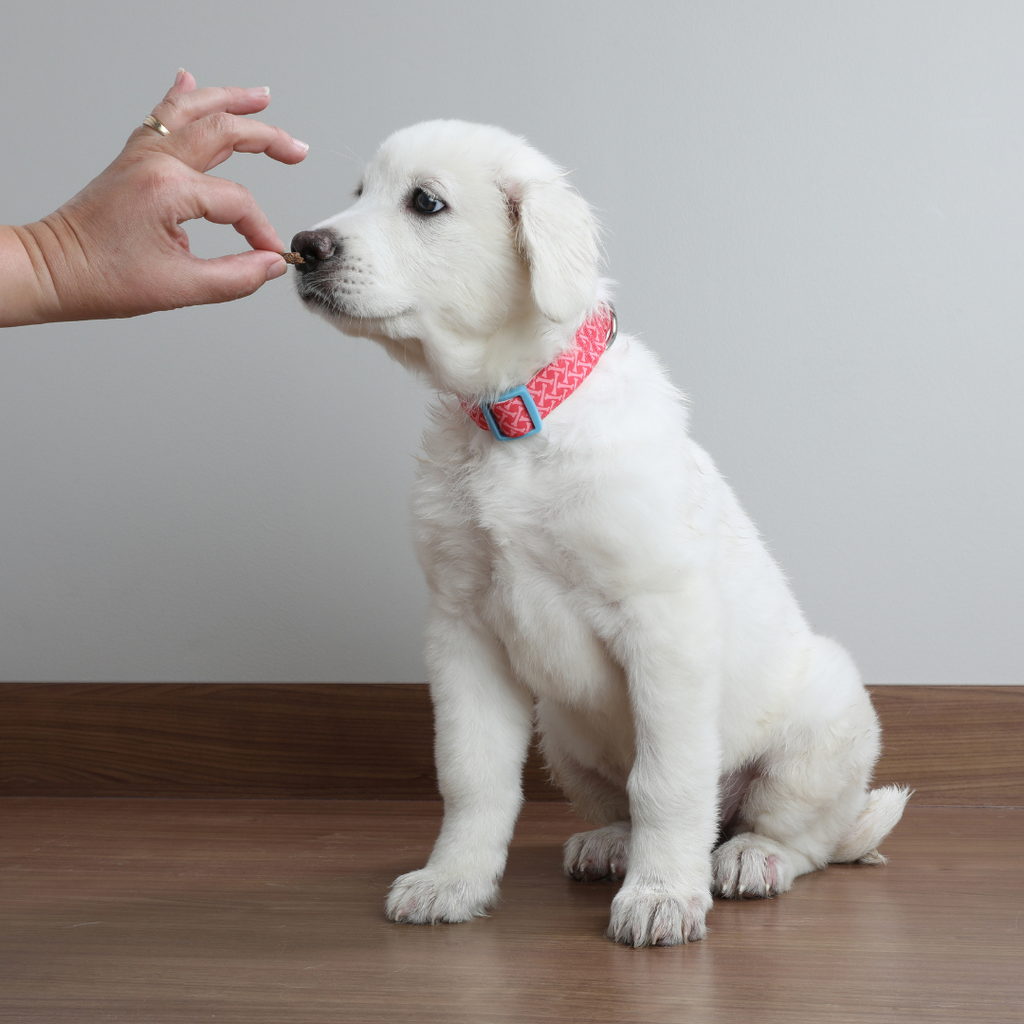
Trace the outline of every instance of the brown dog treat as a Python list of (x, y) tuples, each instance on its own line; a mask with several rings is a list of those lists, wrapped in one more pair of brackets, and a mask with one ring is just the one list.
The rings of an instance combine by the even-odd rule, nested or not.
[(293, 264), (303, 264), (306, 262), (301, 254), (297, 252), (285, 252), (281, 254), (286, 263)]

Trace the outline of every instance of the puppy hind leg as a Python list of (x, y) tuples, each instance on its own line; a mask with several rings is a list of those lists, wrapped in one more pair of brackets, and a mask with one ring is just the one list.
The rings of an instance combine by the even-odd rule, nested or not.
[(552, 778), (569, 799), (576, 814), (587, 820), (603, 823), (603, 828), (575, 834), (565, 843), (563, 869), (568, 876), (580, 880), (624, 877), (628, 864), (630, 833), (628, 796), (623, 785), (618, 785), (596, 770), (583, 764), (565, 749), (572, 742), (568, 736), (574, 731), (564, 711), (542, 701), (538, 706), (538, 723), (542, 730), (540, 747)]
[(608, 824), (629, 819), (628, 795), (623, 787), (617, 785), (596, 770), (588, 767), (561, 751), (555, 751), (545, 737), (541, 742), (540, 746), (553, 782), (559, 787), (569, 800), (575, 813), (586, 820), (596, 823)]
[(739, 812), (738, 833), (716, 850), (713, 859), (716, 892), (728, 898), (767, 897), (789, 890), (794, 879), (838, 859), (837, 850), (852, 859), (874, 853), (870, 840), (879, 841), (903, 811), (901, 801), (887, 798), (878, 801), (878, 813), (869, 813), (868, 780), (879, 751), (879, 727), (869, 699), (846, 652), (831, 642), (817, 637), (806, 687), (800, 694), (802, 716), (788, 726), (761, 759), (761, 773), (748, 790)]
[(832, 852), (841, 836), (848, 832), (864, 805), (866, 797), (864, 779), (843, 780), (841, 768), (829, 759), (830, 749), (817, 747), (808, 737), (808, 743), (794, 750), (792, 735), (785, 753), (773, 759), (767, 772), (752, 784), (739, 814), (738, 833), (715, 850), (712, 857), (716, 893), (727, 898), (770, 897), (789, 890), (796, 877), (823, 868), (832, 858)]
[[(568, 876), (580, 880), (594, 880), (607, 877), (624, 878), (628, 866), (631, 825), (628, 819), (628, 799), (625, 793), (594, 772), (579, 766), (575, 785), (563, 787), (570, 796), (575, 813), (592, 821), (604, 821), (609, 823), (595, 830), (575, 834), (565, 843), (563, 869)], [(581, 778), (588, 780), (585, 786), (578, 785)]]
[[(715, 892), (728, 898), (770, 897), (789, 890), (795, 877), (824, 867), (829, 863), (886, 864), (886, 859), (876, 847), (898, 822), (911, 793), (907, 787), (889, 786), (866, 793), (861, 785), (852, 785), (832, 804), (824, 808), (802, 833), (780, 841), (761, 830), (771, 827), (765, 816), (758, 818), (755, 831), (741, 832), (714, 851)], [(850, 811), (860, 805), (860, 813)]]
[(712, 861), (715, 893), (727, 898), (768, 898), (789, 890), (797, 877), (824, 867), (828, 862), (838, 834), (856, 817), (858, 796), (863, 801), (863, 786), (858, 784), (839, 796), (822, 786), (810, 786), (803, 770), (807, 763), (799, 756), (796, 763), (781, 758), (772, 764), (771, 774), (753, 782), (741, 810), (736, 833), (713, 852)]

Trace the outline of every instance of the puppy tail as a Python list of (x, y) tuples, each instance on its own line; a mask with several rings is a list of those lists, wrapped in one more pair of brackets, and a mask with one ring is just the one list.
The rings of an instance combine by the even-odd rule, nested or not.
[(850, 832), (839, 844), (829, 859), (834, 863), (844, 863), (885, 864), (887, 859), (876, 848), (898, 822), (912, 793), (909, 788), (894, 785), (872, 790), (868, 795), (867, 801)]

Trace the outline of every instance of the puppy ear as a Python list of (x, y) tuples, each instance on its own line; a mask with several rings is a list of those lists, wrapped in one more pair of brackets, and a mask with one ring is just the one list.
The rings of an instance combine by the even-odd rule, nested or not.
[(532, 296), (543, 315), (556, 322), (569, 323), (576, 321), (597, 303), (599, 251), (597, 241), (597, 224), (589, 206), (562, 178), (553, 180), (534, 179), (523, 183), (502, 186), (508, 202), (517, 245), (530, 267)]

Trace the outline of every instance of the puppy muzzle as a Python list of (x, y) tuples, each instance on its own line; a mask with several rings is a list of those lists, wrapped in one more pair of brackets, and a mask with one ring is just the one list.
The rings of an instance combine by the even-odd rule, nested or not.
[(341, 250), (340, 240), (333, 232), (326, 230), (308, 230), (297, 233), (292, 239), (291, 249), (301, 255), (305, 262), (301, 264), (296, 264), (296, 269), (301, 273), (305, 274), (315, 270), (328, 261), (339, 257)]

